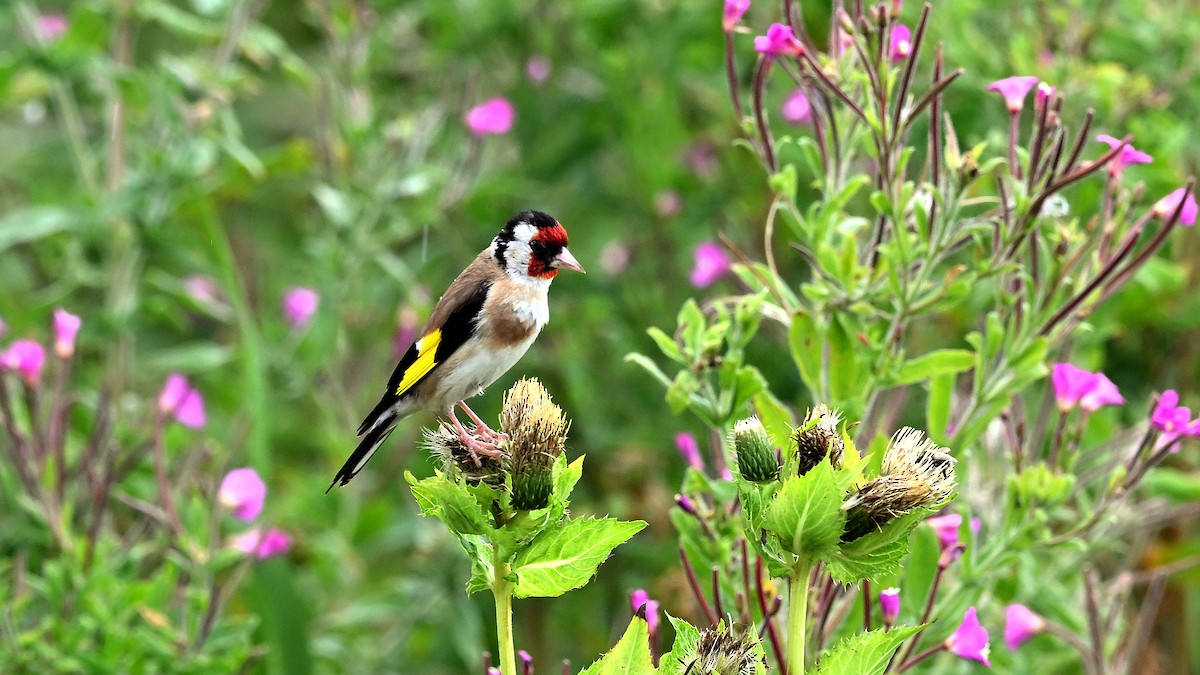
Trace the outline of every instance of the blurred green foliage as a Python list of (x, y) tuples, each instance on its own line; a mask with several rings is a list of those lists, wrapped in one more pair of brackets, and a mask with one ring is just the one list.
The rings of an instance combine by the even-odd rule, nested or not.
[[(588, 454), (588, 471), (572, 502), (575, 513), (645, 519), (650, 528), (609, 562), (595, 583), (560, 600), (526, 600), (516, 633), (545, 668), (563, 658), (585, 665), (610, 646), (626, 625), (628, 590), (645, 585), (665, 599), (683, 595), (668, 507), (684, 473), (670, 440), (688, 422), (671, 414), (657, 384), (621, 360), (628, 351), (653, 351), (646, 327), (667, 325), (695, 290), (686, 283), (693, 247), (721, 232), (758, 260), (769, 195), (754, 157), (731, 143), (738, 137), (723, 76), (719, 5), (623, 0), (525, 3), (406, 1), (85, 0), (11, 4), (0, 13), (0, 314), (8, 329), (1, 339), (47, 338), (49, 311), (61, 305), (84, 317), (76, 376), (85, 399), (105, 385), (123, 393), (116, 438), (126, 443), (168, 371), (187, 372), (209, 401), (210, 484), (229, 467), (253, 465), (268, 479), (268, 513), (298, 540), (289, 558), (257, 564), (227, 610), (266, 649), (258, 667), (273, 672), (464, 672), (477, 667), (490, 634), (490, 606), (461, 592), (471, 572), (452, 541), (418, 512), (401, 474), (429, 475), (433, 466), (417, 445), (425, 418), (407, 423), (352, 486), (324, 496), (327, 481), (354, 443), (353, 431), (392, 368), (402, 308), (424, 319), (439, 292), (516, 210), (542, 208), (565, 223), (588, 277), (560, 279), (551, 294), (552, 321), (531, 352), (474, 407), (498, 411), (501, 392), (522, 373), (540, 377), (574, 421), (569, 455)], [(1035, 74), (1069, 92), (1067, 110), (1097, 109), (1098, 131), (1133, 136), (1157, 161), (1129, 169), (1151, 202), (1196, 169), (1200, 153), (1190, 128), (1200, 112), (1200, 76), (1191, 57), (1200, 22), (1188, 2), (997, 2), (940, 3), (930, 33), (944, 43), (948, 62), (967, 70), (945, 97), (964, 146), (1004, 144), (1005, 116), (985, 84), (1011, 74)], [(1082, 354), (1107, 352), (1110, 374), (1133, 401), (1166, 387), (1196, 390), (1200, 296), (1193, 293), (1200, 243), (1184, 231), (1165, 259), (1150, 266), (1076, 338)], [(131, 606), (154, 608), (154, 594), (100, 565), (75, 596), (94, 600), (63, 607), (62, 621), (31, 634), (53, 645), (59, 632), (133, 621)], [(773, 394), (796, 409), (809, 405), (779, 335), (746, 346)], [(461, 123), (467, 108), (498, 94), (515, 103), (518, 121), (509, 135), (476, 141)], [(318, 289), (322, 306), (308, 330), (291, 330), (279, 312), (282, 294), (295, 285)], [(0, 533), (0, 551), (51, 550), (47, 532)], [(216, 280), (217, 301), (196, 301), (184, 283), (195, 274)], [(1164, 560), (1195, 553), (1194, 531), (1154, 550)], [(37, 18), (57, 12), (67, 19), (62, 36), (37, 37)], [(777, 7), (755, 6), (744, 22), (760, 33)], [(528, 78), (526, 64), (539, 56), (551, 65), (545, 83)], [(79, 443), (90, 433), (91, 419), (80, 413), (68, 433)], [(1098, 185), (1074, 187), (1073, 198), (1097, 200)], [(687, 616), (695, 609), (680, 598), (664, 608)], [(1197, 611), (1195, 578), (1189, 588), (1193, 627)], [(705, 295), (739, 289), (730, 278)], [(148, 456), (133, 476), (149, 482)], [(5, 475), (4, 504), (16, 487)], [(51, 579), (58, 562), (35, 572)], [(822, 7), (805, 21), (820, 26)]]

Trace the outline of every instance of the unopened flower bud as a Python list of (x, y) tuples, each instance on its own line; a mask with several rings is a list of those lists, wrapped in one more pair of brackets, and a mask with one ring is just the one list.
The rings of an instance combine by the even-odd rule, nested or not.
[(511, 459), (510, 469), (513, 507), (519, 510), (532, 510), (547, 507), (553, 487), (552, 473), (555, 461), (563, 451), (569, 425), (560, 408), (554, 404), (543, 386), (535, 379), (522, 379), (511, 388), (506, 395), (501, 416), (501, 429), (509, 435), (508, 448)]
[(765, 482), (779, 478), (779, 466), (776, 454), (765, 429), (757, 417), (752, 416), (737, 423), (734, 428), (733, 435), (735, 453), (739, 471), (743, 478), (752, 482)]
[(822, 403), (808, 412), (804, 423), (795, 433), (793, 437), (796, 444), (799, 463), (798, 474), (802, 476), (806, 474), (828, 456), (834, 469), (841, 467), (844, 450), (844, 442), (838, 430), (841, 420), (839, 411), (832, 411)]
[(889, 627), (893, 625), (900, 611), (900, 606), (899, 589), (894, 587), (881, 590), (879, 597), (879, 602), (884, 625)]

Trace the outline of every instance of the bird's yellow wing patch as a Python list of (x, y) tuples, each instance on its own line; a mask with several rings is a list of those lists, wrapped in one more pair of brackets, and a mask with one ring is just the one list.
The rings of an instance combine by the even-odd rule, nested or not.
[(419, 340), (416, 345), (417, 351), (417, 357), (409, 367), (405, 370), (402, 378), (395, 391), (395, 395), (401, 396), (424, 378), (437, 364), (435, 357), (437, 348), (441, 341), (441, 329), (435, 329)]

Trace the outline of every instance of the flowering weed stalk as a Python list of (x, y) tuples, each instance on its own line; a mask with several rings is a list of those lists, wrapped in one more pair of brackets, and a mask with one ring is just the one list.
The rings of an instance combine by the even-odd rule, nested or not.
[[(675, 332), (648, 330), (669, 367), (637, 353), (628, 357), (665, 386), (670, 407), (693, 414), (726, 441), (718, 458), (737, 467), (735, 496), (723, 481), (695, 468), (688, 470), (674, 519), (682, 539), (687, 573), (707, 617), (716, 624), (722, 595), (734, 598), (740, 620), (759, 624), (782, 671), (843, 662), (836, 649), (821, 656), (805, 650), (847, 629), (855, 611), (871, 626), (870, 582), (901, 584), (910, 574), (925, 579), (925, 602), (915, 604), (918, 621), (888, 649), (908, 641), (890, 667), (903, 672), (944, 651), (988, 665), (987, 621), (1001, 613), (986, 604), (1017, 552), (1092, 541), (1139, 500), (1136, 487), (1185, 439), (1200, 432), (1176, 393), (1164, 394), (1148, 419), (1103, 445), (1090, 436), (1091, 422), (1125, 399), (1106, 375), (1068, 363), (1077, 330), (1159, 252), (1179, 225), (1192, 226), (1197, 214), (1194, 181), (1147, 201), (1127, 176), (1154, 158), (1119, 130), (1099, 134), (1093, 112), (1073, 112), (1068, 91), (1027, 72), (997, 80), (988, 87), (1007, 113), (1002, 148), (966, 144), (941, 100), (961, 76), (931, 36), (930, 4), (905, 26), (899, 2), (834, 4), (828, 32), (810, 33), (794, 2), (784, 2), (784, 14), (750, 42), (737, 33), (745, 8), (725, 6), (726, 74), (745, 143), (763, 168), (772, 200), (762, 227), (722, 239), (746, 293), (683, 305)], [(981, 480), (963, 499), (983, 519), (984, 535), (959, 542), (960, 511), (935, 566), (900, 570), (910, 532), (921, 519), (948, 504), (953, 489), (956, 461)], [(747, 353), (751, 344), (784, 333), (802, 402), (780, 401)], [(777, 631), (776, 594), (753, 591), (749, 582), (755, 560), (789, 585), (786, 627)], [(1104, 635), (1111, 621), (1084, 610), (1091, 644), (1081, 656), (1097, 673), (1110, 658)], [(1078, 564), (1060, 570), (1068, 582), (1099, 598), (1100, 579), (1085, 580)], [(815, 405), (824, 404), (859, 422), (848, 431)], [(747, 413), (757, 414), (765, 441), (749, 443)], [(918, 414), (927, 434), (891, 431)], [(788, 95), (783, 121), (773, 120), (767, 102)], [(737, 75), (736, 61), (752, 55), (757, 60), (745, 82)], [(954, 633), (930, 621), (954, 615), (963, 621)], [(1092, 182), (1101, 196), (1090, 204), (1075, 186)], [(806, 102), (803, 128), (785, 123), (800, 119), (797, 96)], [(715, 575), (709, 593), (699, 579), (707, 568)], [(848, 639), (884, 642), (873, 630)], [(794, 412), (805, 403), (814, 409), (805, 420)], [(852, 583), (861, 589), (862, 602), (850, 602)], [(738, 561), (741, 541), (755, 554)], [(903, 620), (892, 613), (889, 637)]]

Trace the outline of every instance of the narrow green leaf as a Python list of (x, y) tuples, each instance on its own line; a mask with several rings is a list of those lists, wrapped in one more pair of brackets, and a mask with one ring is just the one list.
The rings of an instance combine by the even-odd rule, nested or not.
[(582, 671), (579, 675), (653, 675), (656, 671), (652, 664), (649, 646), (649, 633), (647, 621), (635, 616), (631, 621), (626, 631), (614, 647), (601, 658)]
[(930, 352), (916, 358), (906, 361), (899, 369), (895, 376), (893, 384), (901, 385), (919, 382), (941, 375), (958, 373), (968, 370), (974, 365), (975, 355), (973, 351), (960, 349), (942, 349)]
[(33, 207), (12, 212), (0, 218), (0, 252), (19, 244), (36, 241), (50, 235), (76, 227), (79, 221), (72, 213), (64, 209), (53, 207)]
[(919, 631), (922, 627), (895, 627), (888, 631), (876, 630), (857, 634), (843, 640), (825, 654), (818, 664), (813, 675), (842, 675), (852, 673), (856, 675), (882, 675), (894, 653), (901, 643)]
[(800, 376), (811, 392), (819, 392), (822, 355), (822, 348), (825, 338), (823, 326), (819, 326), (811, 315), (801, 312), (793, 314), (789, 332), (789, 345), (792, 357), (798, 368)]
[(955, 380), (955, 374), (943, 374), (931, 378), (929, 388), (929, 395), (927, 401), (927, 428), (930, 438), (939, 443), (947, 443), (946, 430), (948, 426), (951, 401)]
[(647, 523), (640, 521), (624, 522), (609, 518), (569, 520), (538, 535), (528, 547), (519, 552), (513, 562), (512, 567), (518, 578), (514, 591), (515, 597), (556, 597), (568, 591), (582, 587), (592, 578), (600, 564), (610, 555), (613, 549), (644, 528)]
[(665, 387), (671, 386), (671, 380), (653, 361), (644, 355), (637, 353), (629, 353), (624, 357), (624, 361), (628, 363), (633, 363), (639, 366), (661, 383)]
[(678, 345), (673, 338), (660, 329), (653, 327), (647, 328), (647, 333), (654, 341), (662, 353), (670, 359), (681, 364), (686, 364), (686, 360)]

